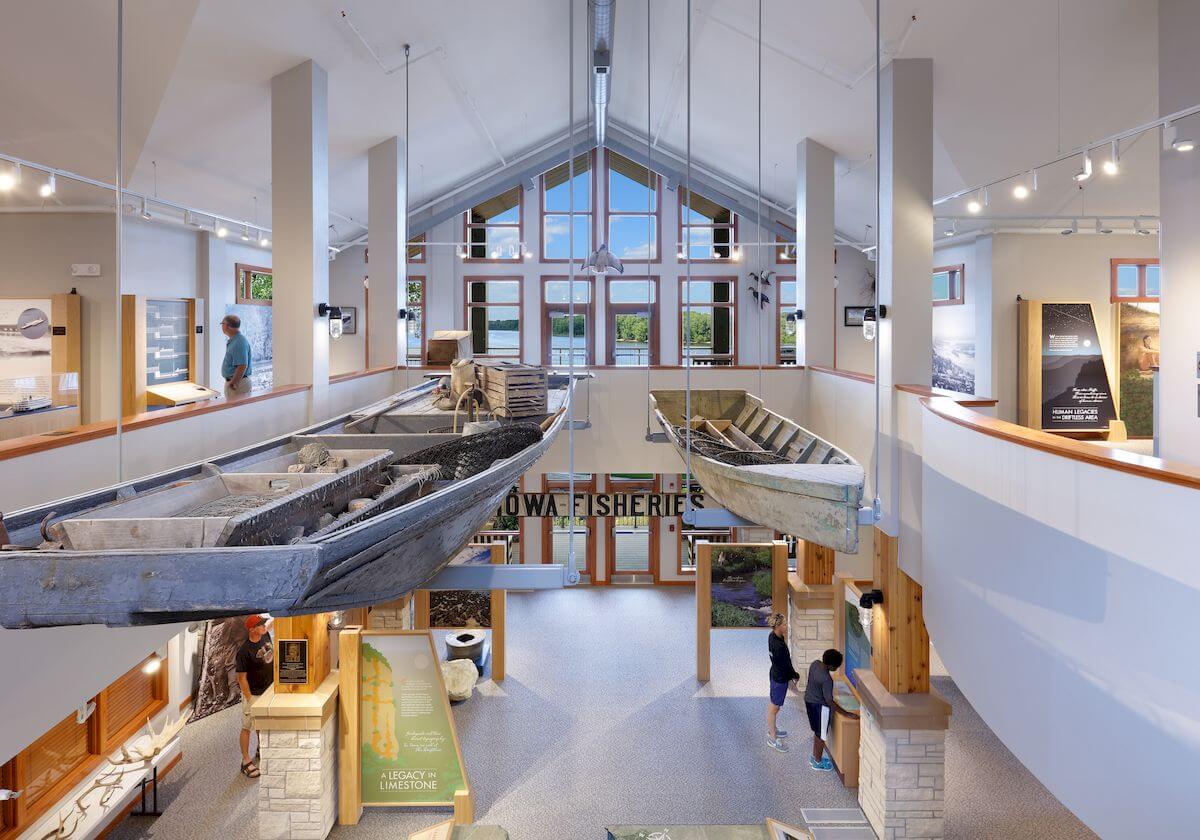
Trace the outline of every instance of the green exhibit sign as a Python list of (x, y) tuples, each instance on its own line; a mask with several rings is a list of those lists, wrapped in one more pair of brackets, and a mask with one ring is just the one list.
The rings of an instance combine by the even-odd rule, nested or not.
[(456, 791), (466, 788), (465, 774), (445, 688), (432, 639), (428, 632), (404, 632), (396, 633), (365, 633), (362, 642), (360, 699), (361, 765), (361, 797), (363, 805), (452, 805)]

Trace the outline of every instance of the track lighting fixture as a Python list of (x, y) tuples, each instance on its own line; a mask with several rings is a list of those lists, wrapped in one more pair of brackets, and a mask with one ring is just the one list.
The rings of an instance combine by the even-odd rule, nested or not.
[(225, 238), (228, 234), (228, 228), (220, 219), (214, 219), (214, 231), (219, 238)]
[(20, 164), (12, 164), (7, 172), (0, 172), (0, 192), (8, 192), (14, 189), (20, 181), (21, 177), (21, 169)]
[(957, 220), (951, 220), (950, 225), (943, 230), (943, 235), (947, 237), (954, 236), (957, 232)]
[(524, 259), (532, 259), (533, 255), (527, 246), (522, 246), (521, 254)]
[(1081, 183), (1087, 181), (1093, 175), (1092, 161), (1090, 155), (1090, 150), (1085, 150), (1083, 154), (1081, 169), (1074, 176), (1074, 180)]
[(678, 251), (677, 256), (678, 261), (687, 261), (687, 254), (684, 247), (681, 245)]
[(260, 246), (265, 248), (270, 246), (271, 241), (265, 232), (260, 232), (259, 243)]
[(1061, 235), (1070, 235), (1074, 234), (1078, 232), (1078, 220), (1073, 220), (1070, 226), (1060, 231)]
[(1014, 187), (1012, 193), (1014, 197), (1019, 200), (1024, 200), (1029, 196), (1030, 190), (1023, 182), (1018, 182)]
[(141, 204), (140, 217), (144, 220), (149, 221), (152, 217), (148, 209), (147, 204), (146, 198), (142, 197)]
[(490, 254), (490, 259), (499, 259), (501, 255), (501, 251), (497, 248), (492, 250)]
[(39, 188), (40, 197), (47, 198), (55, 194), (56, 190), (56, 177), (52, 172), (48, 177), (47, 181)]
[(732, 261), (737, 262), (741, 260), (742, 255), (741, 248), (736, 247), (731, 250), (731, 257)]
[(465, 260), (467, 257), (467, 250), (465, 246), (460, 245), (456, 249), (456, 254), (460, 260)]
[(1140, 220), (1135, 218), (1133, 221), (1133, 228), (1135, 233), (1139, 235), (1150, 235), (1154, 232), (1141, 224)]
[(1173, 149), (1180, 152), (1189, 152), (1195, 149), (1195, 143), (1192, 139), (1186, 138), (1178, 138), (1173, 141), (1172, 146)]
[(1103, 170), (1106, 175), (1113, 176), (1117, 175), (1119, 171), (1119, 141), (1115, 139), (1111, 143), (1110, 158), (1103, 163)]
[(142, 672), (147, 675), (153, 675), (160, 671), (162, 666), (162, 659), (157, 653), (153, 653), (142, 665)]
[(1103, 223), (1098, 217), (1095, 221), (1095, 233), (1103, 235), (1108, 235), (1113, 233), (1113, 229), (1109, 226)]
[(243, 232), (241, 236), (242, 241), (248, 242), (250, 239), (248, 227), (247, 225), (243, 225)]
[(969, 213), (974, 214), (978, 214), (983, 210), (982, 191), (978, 194), (969, 200), (966, 206)]

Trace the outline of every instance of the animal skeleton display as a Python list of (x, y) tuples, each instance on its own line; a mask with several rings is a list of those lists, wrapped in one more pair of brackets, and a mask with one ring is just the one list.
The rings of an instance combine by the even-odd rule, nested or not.
[[(137, 770), (146, 770), (154, 759), (161, 755), (182, 730), (185, 721), (181, 716), (172, 721), (165, 723), (161, 731), (156, 733), (149, 718), (147, 723), (150, 739), (146, 746), (130, 749), (122, 745), (120, 749), (120, 758), (108, 758), (110, 766), (93, 780), (74, 800), (66, 813), (59, 812), (57, 826), (41, 836), (40, 840), (66, 840), (71, 837), (87, 814), (89, 808), (96, 803), (105, 808), (116, 794), (121, 793), (121, 784), (126, 773)], [(94, 802), (87, 801), (91, 794), (97, 791), (102, 791), (100, 798)], [(19, 792), (5, 791), (16, 796)]]

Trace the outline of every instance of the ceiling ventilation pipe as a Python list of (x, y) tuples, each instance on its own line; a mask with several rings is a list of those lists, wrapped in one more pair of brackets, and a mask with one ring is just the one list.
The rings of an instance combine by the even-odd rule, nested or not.
[(589, 9), (592, 55), (592, 99), (595, 117), (595, 135), (597, 146), (602, 146), (605, 139), (610, 83), (613, 35), (614, 31), (615, 0), (589, 0)]

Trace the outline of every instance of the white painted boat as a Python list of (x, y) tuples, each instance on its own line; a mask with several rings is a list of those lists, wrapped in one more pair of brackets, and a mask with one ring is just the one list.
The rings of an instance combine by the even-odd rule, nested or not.
[(688, 396), (685, 390), (651, 390), (650, 406), (682, 459), (687, 463), (690, 426), (691, 470), (707, 496), (740, 517), (784, 533), (852, 554), (858, 550), (858, 513), (863, 497), (864, 470), (850, 455), (791, 420), (767, 409), (760, 398), (741, 390), (692, 390), (690, 394), (690, 422), (684, 424), (688, 414)]

